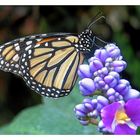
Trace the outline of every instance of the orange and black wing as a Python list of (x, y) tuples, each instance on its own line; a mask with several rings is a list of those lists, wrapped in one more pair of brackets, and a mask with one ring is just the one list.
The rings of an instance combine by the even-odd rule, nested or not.
[(21, 61), (23, 53), (27, 51), (29, 51), (27, 50), (31, 48), (38, 42), (39, 42), (45, 38), (47, 37), (45, 36), (51, 36), (51, 34), (47, 35), (48, 34), (40, 34), (36, 35), (28, 36), (22, 38), (16, 39), (10, 42), (8, 42), (0, 46), (0, 69), (7, 72), (11, 72), (16, 74), (21, 75), (20, 66)]
[(26, 52), (23, 53), (23, 56), (21, 62), (21, 69), (22, 75), (28, 86), (40, 94), (50, 97), (52, 97), (56, 98), (68, 95), (72, 89), (77, 78), (77, 71), (78, 67), (83, 61), (83, 56), (76, 47), (75, 44), (77, 45), (76, 42), (78, 42), (78, 38), (76, 36), (72, 36), (68, 35), (69, 36), (65, 36), (49, 37), (44, 39), (39, 42), (37, 42), (35, 46), (30, 49)]

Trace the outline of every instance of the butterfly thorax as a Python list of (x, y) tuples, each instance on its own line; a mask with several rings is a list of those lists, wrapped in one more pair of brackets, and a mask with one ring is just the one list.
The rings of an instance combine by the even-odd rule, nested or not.
[(94, 36), (92, 31), (88, 29), (86, 29), (86, 30), (82, 32), (82, 33), (77, 36), (79, 37), (80, 51), (82, 51), (83, 53), (87, 53), (91, 52), (92, 47), (93, 49), (94, 40)]

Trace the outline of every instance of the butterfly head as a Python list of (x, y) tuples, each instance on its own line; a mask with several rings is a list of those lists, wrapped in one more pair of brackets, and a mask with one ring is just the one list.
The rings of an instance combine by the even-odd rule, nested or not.
[(92, 26), (98, 21), (103, 18), (104, 19), (106, 18), (104, 16), (100, 16), (101, 12), (99, 12), (88, 25), (87, 27), (79, 36), (80, 50), (84, 52), (82, 53), (86, 53), (91, 52), (94, 47), (95, 46), (96, 46), (95, 40), (96, 36), (94, 35), (92, 30), (91, 29)]
[(79, 38), (80, 50), (84, 52), (85, 53), (91, 52), (91, 48), (92, 49), (94, 44), (94, 40), (95, 40), (93, 32), (89, 29), (87, 29), (84, 31), (80, 34), (79, 33)]

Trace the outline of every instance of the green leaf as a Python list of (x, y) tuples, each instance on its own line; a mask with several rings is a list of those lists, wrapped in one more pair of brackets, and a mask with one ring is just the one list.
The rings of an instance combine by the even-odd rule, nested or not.
[(140, 135), (140, 127), (138, 127), (136, 133), (138, 135)]
[(57, 99), (44, 98), (44, 103), (40, 105), (23, 110), (13, 121), (12, 123), (0, 129), (0, 133), (3, 134), (99, 134), (99, 133), (96, 127), (92, 125), (86, 126), (82, 126), (76, 118), (73, 109), (75, 105), (81, 103), (82, 101), (82, 97), (81, 95), (76, 88), (75, 88), (72, 93), (68, 96), (63, 98)]

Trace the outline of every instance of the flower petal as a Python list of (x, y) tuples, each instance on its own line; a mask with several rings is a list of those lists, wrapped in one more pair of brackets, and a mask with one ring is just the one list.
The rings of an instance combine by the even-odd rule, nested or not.
[(112, 123), (114, 119), (115, 115), (116, 112), (121, 105), (120, 103), (116, 102), (114, 103), (113, 103), (104, 107), (101, 111), (101, 114), (102, 120), (106, 128), (110, 131), (112, 128)]
[(140, 126), (140, 99), (132, 99), (130, 100), (126, 103), (124, 107), (125, 107), (126, 114), (131, 118), (131, 120), (136, 126)]
[(120, 124), (118, 125), (117, 125), (115, 129), (114, 134), (121, 135), (127, 135), (125, 134), (129, 135), (133, 135), (136, 134), (136, 130), (133, 129), (128, 126), (129, 125), (124, 124)]

